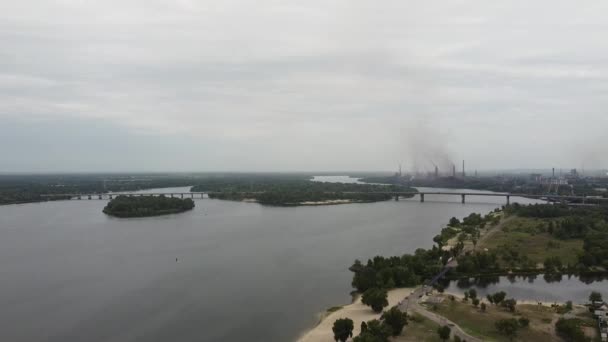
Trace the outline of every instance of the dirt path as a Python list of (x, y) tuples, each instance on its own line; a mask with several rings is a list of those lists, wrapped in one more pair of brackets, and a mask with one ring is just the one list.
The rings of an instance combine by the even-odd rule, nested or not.
[(424, 293), (425, 289), (421, 287), (412, 292), (407, 298), (403, 300), (399, 306), (400, 310), (403, 311), (415, 312), (440, 325), (441, 326), (449, 326), (451, 330), (451, 338), (457, 336), (464, 340), (471, 342), (481, 342), (482, 340), (468, 334), (459, 326), (455, 323), (442, 316), (429, 311), (418, 303)]
[(492, 227), (484, 234), (480, 237), (477, 243), (478, 246), (483, 247), (484, 242), (494, 235), (504, 227), (504, 225), (511, 221), (513, 218), (513, 216), (509, 216), (511, 217), (506, 217), (501, 219), (501, 220), (496, 226)]

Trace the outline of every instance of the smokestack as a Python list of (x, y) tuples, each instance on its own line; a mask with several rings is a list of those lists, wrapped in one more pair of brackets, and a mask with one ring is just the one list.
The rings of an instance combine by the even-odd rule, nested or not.
[(456, 175), (456, 167), (454, 163), (453, 166), (453, 171), (452, 175), (455, 179)]
[(463, 160), (462, 163), (462, 177), (465, 178), (465, 160)]
[(435, 164), (435, 178), (437, 179), (439, 176), (438, 171), (439, 173), (438, 168)]
[(552, 178), (555, 178), (555, 168), (553, 168), (552, 171)]

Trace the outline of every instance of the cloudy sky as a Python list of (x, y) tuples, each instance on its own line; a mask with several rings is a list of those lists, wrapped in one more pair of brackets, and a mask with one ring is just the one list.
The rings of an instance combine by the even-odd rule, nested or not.
[(306, 170), (394, 170), (401, 161), (405, 167), (428, 168), (431, 162), (440, 163), (465, 159), (471, 168), (608, 167), (608, 1), (396, 1), (318, 0), (296, 1), (229, 0), (213, 1), (170, 0), (106, 1), (0, 0), (0, 172), (27, 171), (192, 171), (229, 170), (283, 171)]

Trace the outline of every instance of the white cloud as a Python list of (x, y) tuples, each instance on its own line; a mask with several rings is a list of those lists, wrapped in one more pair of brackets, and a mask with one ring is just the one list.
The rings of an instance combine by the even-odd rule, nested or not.
[[(123, 127), (134, 134), (171, 135), (206, 136), (204, 143), (236, 157), (234, 144), (266, 152), (261, 170), (290, 165), (289, 169), (388, 169), (401, 161), (414, 160), (403, 134), (416, 128), (422, 117), (438, 142), (457, 159), (465, 157), (478, 168), (539, 166), (556, 163), (578, 165), (583, 157), (579, 152), (605, 131), (608, 82), (608, 47), (604, 43), (608, 28), (604, 17), (608, 4), (599, 0), (576, 4), (564, 1), (512, 2), (462, 1), (430, 3), (419, 1), (317, 1), (297, 2), (275, 1), (67, 1), (0, 1), (0, 120), (86, 120), (94, 128), (99, 121)], [(589, 138), (582, 137), (577, 149), (572, 149), (566, 138), (574, 125)], [(520, 147), (536, 144), (540, 135), (547, 143), (534, 150)], [(596, 166), (606, 166), (596, 152), (591, 158)], [(210, 163), (226, 168), (227, 163), (219, 157)], [(490, 148), (478, 148), (485, 141), (496, 143)], [(495, 158), (496, 150), (504, 151), (505, 158)], [(565, 153), (547, 153), (554, 148)]]

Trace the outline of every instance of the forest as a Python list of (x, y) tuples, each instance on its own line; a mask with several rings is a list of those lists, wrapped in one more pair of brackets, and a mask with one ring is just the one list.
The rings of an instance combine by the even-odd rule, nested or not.
[(170, 197), (160, 196), (118, 196), (112, 200), (104, 207), (103, 212), (109, 215), (122, 218), (133, 217), (138, 217), (155, 216), (178, 213), (190, 210), (194, 208), (194, 201), (190, 199), (168, 198)]
[(228, 177), (207, 179), (192, 187), (191, 192), (208, 192), (210, 198), (229, 200), (254, 200), (262, 204), (280, 206), (299, 205), (305, 202), (318, 202), (338, 200), (345, 200), (353, 202), (372, 202), (388, 200), (394, 197), (386, 192), (416, 192), (416, 190), (408, 187), (397, 185), (385, 185), (315, 182), (308, 179), (286, 178), (271, 177), (267, 178), (259, 177), (255, 178), (247, 177)]

